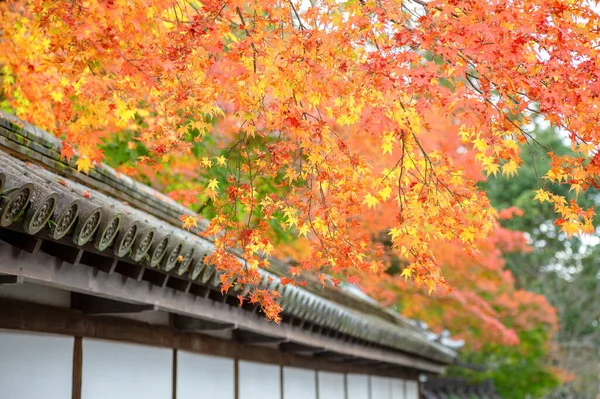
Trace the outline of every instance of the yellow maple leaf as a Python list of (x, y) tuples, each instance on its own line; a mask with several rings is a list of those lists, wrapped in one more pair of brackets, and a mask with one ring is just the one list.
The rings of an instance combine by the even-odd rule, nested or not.
[(386, 187), (382, 189), (378, 192), (378, 196), (384, 201), (387, 201), (391, 196), (392, 190), (390, 186), (386, 186)]
[(210, 179), (207, 186), (209, 190), (217, 191), (219, 183), (217, 179)]
[(382, 146), (383, 154), (390, 153), (388, 154), (392, 155), (394, 142), (397, 142), (396, 138), (390, 133), (384, 135), (383, 140)]
[(541, 189), (534, 191), (537, 193), (536, 194), (533, 199), (535, 200), (539, 200), (542, 203), (546, 201), (550, 201), (550, 197), (548, 192), (542, 189)]
[(298, 237), (303, 236), (307, 238), (307, 234), (309, 230), (309, 225), (305, 223), (299, 229)]
[(226, 162), (226, 160), (224, 156), (217, 156), (219, 157), (215, 157), (216, 161), (219, 166), (225, 166)]
[(51, 91), (50, 95), (54, 101), (59, 102), (61, 102), (64, 97), (64, 95), (62, 91), (56, 90), (52, 92)]
[(367, 193), (362, 203), (367, 205), (369, 209), (374, 208), (379, 202), (380, 201), (376, 197), (369, 193)]
[(92, 165), (92, 163), (90, 159), (86, 157), (80, 157), (76, 162), (77, 171), (80, 172), (84, 171), (83, 172), (87, 174), (89, 173), (89, 170)]
[(473, 242), (475, 237), (475, 230), (471, 227), (469, 227), (461, 232), (459, 238), (464, 242)]
[(401, 232), (401, 230), (397, 228), (394, 227), (393, 229), (392, 227), (388, 233), (388, 235), (390, 235), (392, 239), (392, 241), (395, 241), (398, 236), (400, 236)]
[(513, 160), (511, 160), (507, 162), (502, 166), (502, 174), (507, 176), (510, 177), (516, 174), (517, 169), (519, 165)]
[(580, 230), (580, 222), (570, 221), (562, 224), (562, 228), (561, 230), (565, 232), (568, 238), (576, 234), (579, 234)]
[(284, 216), (287, 220), (286, 219), (287, 224), (290, 228), (294, 226), (298, 225), (298, 218), (296, 215), (296, 211), (293, 207), (288, 207), (284, 209)]
[(401, 276), (405, 278), (405, 280), (409, 280), (407, 279), (410, 278), (412, 274), (412, 269), (408, 267), (406, 269), (405, 267), (401, 273)]
[(478, 138), (472, 141), (475, 148), (476, 149), (480, 151), (484, 151), (488, 149), (489, 147), (485, 140), (481, 139), (482, 138)]
[(491, 163), (487, 163), (489, 164), (485, 165), (485, 169), (487, 173), (487, 176), (493, 175), (496, 176), (499, 169), (499, 165)]
[(205, 167), (210, 168), (212, 167), (212, 161), (207, 157), (203, 157), (201, 160), (201, 164)]
[(372, 261), (369, 266), (369, 270), (374, 273), (378, 273), (380, 269), (379, 263), (375, 261)]

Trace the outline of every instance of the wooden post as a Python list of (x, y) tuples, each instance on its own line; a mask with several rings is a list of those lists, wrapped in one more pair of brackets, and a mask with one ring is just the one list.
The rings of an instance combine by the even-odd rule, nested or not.
[(240, 397), (239, 376), (239, 359), (236, 357), (234, 360), (234, 399), (239, 399)]
[(284, 399), (284, 371), (283, 366), (280, 362), (279, 367), (280, 374), (279, 372), (280, 384), (280, 399)]
[(177, 361), (178, 353), (177, 349), (173, 349), (172, 356), (172, 399), (177, 399), (177, 380), (178, 368)]
[(82, 337), (75, 337), (74, 340), (73, 363), (72, 378), (72, 399), (81, 399), (82, 395), (82, 363), (83, 359), (82, 346)]

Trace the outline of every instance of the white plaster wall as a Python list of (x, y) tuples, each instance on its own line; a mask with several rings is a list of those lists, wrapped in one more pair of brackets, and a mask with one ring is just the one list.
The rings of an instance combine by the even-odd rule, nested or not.
[(82, 395), (82, 399), (130, 399), (134, 398), (153, 399), (172, 399), (172, 349), (120, 343), (108, 341), (83, 339)]
[(375, 376), (371, 376), (371, 399), (391, 399), (391, 379), (386, 377)]
[(406, 381), (406, 399), (418, 399), (419, 397), (418, 387), (418, 383), (415, 381)]
[(348, 399), (369, 399), (369, 376), (360, 374), (347, 374), (347, 383)]
[(406, 399), (405, 394), (405, 380), (399, 379), (393, 379), (391, 380), (392, 388), (392, 399)]
[(241, 361), (239, 363), (239, 399), (280, 399), (281, 394), (280, 379), (280, 367), (276, 365), (271, 365), (260, 363)]
[(214, 398), (225, 399), (234, 399), (234, 359), (197, 354), (182, 351), (178, 351), (177, 356), (177, 399), (210, 399)]
[(340, 373), (335, 373), (318, 371), (318, 377), (319, 399), (345, 399), (345, 386), (344, 375)]
[(316, 372), (313, 370), (285, 367), (284, 369), (283, 392), (283, 399), (316, 399)]
[(74, 338), (72, 337), (0, 331), (0, 397), (9, 399), (58, 399), (71, 398), (73, 352)]

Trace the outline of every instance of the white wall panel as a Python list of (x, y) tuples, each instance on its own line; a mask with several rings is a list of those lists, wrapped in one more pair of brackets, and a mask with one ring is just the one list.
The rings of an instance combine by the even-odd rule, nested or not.
[(239, 361), (239, 399), (280, 399), (280, 368), (276, 365), (270, 365), (259, 363)]
[(14, 399), (58, 399), (71, 398), (73, 353), (74, 337), (21, 333), (0, 331), (0, 397)]
[(391, 379), (386, 377), (375, 376), (371, 376), (371, 399), (391, 399)]
[(129, 399), (133, 398), (156, 399), (172, 399), (172, 349), (120, 343), (105, 341), (83, 339), (82, 399)]
[(226, 358), (191, 353), (182, 351), (178, 351), (177, 356), (177, 399), (210, 399), (214, 398), (225, 399), (234, 399), (234, 360)]
[(393, 379), (391, 380), (392, 388), (392, 399), (406, 399), (405, 394), (405, 380), (399, 379)]
[(319, 399), (345, 399), (345, 394), (344, 375), (340, 373), (323, 372), (319, 371), (318, 374), (319, 395)]
[(406, 381), (406, 399), (418, 399), (419, 397), (418, 384), (416, 381)]
[(347, 383), (348, 399), (369, 399), (369, 376), (360, 374), (347, 374)]
[(284, 367), (283, 399), (316, 399), (316, 372), (312, 370)]

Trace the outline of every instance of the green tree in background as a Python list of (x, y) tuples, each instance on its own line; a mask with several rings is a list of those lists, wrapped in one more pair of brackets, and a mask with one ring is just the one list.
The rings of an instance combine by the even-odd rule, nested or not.
[[(522, 148), (524, 164), (516, 177), (509, 182), (504, 178), (490, 179), (482, 184), (495, 208), (500, 209), (516, 206), (524, 211), (523, 216), (503, 221), (504, 227), (526, 232), (533, 250), (527, 253), (505, 253), (507, 266), (512, 272), (519, 287), (543, 294), (557, 310), (560, 325), (551, 354), (556, 365), (571, 374), (572, 380), (569, 384), (580, 398), (595, 398), (598, 393), (598, 349), (600, 305), (600, 287), (598, 283), (600, 259), (600, 250), (597, 237), (567, 238), (554, 224), (552, 204), (532, 201), (535, 192), (540, 186), (539, 176), (543, 176), (549, 168), (548, 150), (560, 155), (572, 153), (559, 134), (550, 129), (538, 127), (533, 133), (540, 146), (526, 146)], [(551, 382), (532, 362), (547, 356), (548, 349), (540, 347), (535, 332), (528, 332), (526, 336), (521, 336), (522, 344), (527, 350), (503, 347), (489, 348), (473, 358), (490, 368), (486, 374), (492, 377), (506, 398), (523, 397), (515, 394), (517, 390), (537, 398), (543, 393), (536, 384), (549, 386)], [(597, 190), (590, 190), (580, 195), (579, 202), (585, 207), (598, 205), (599, 198)], [(575, 197), (565, 186), (548, 185), (548, 189), (556, 194)], [(498, 362), (494, 363), (494, 356), (482, 355), (488, 350), (499, 353)]]

